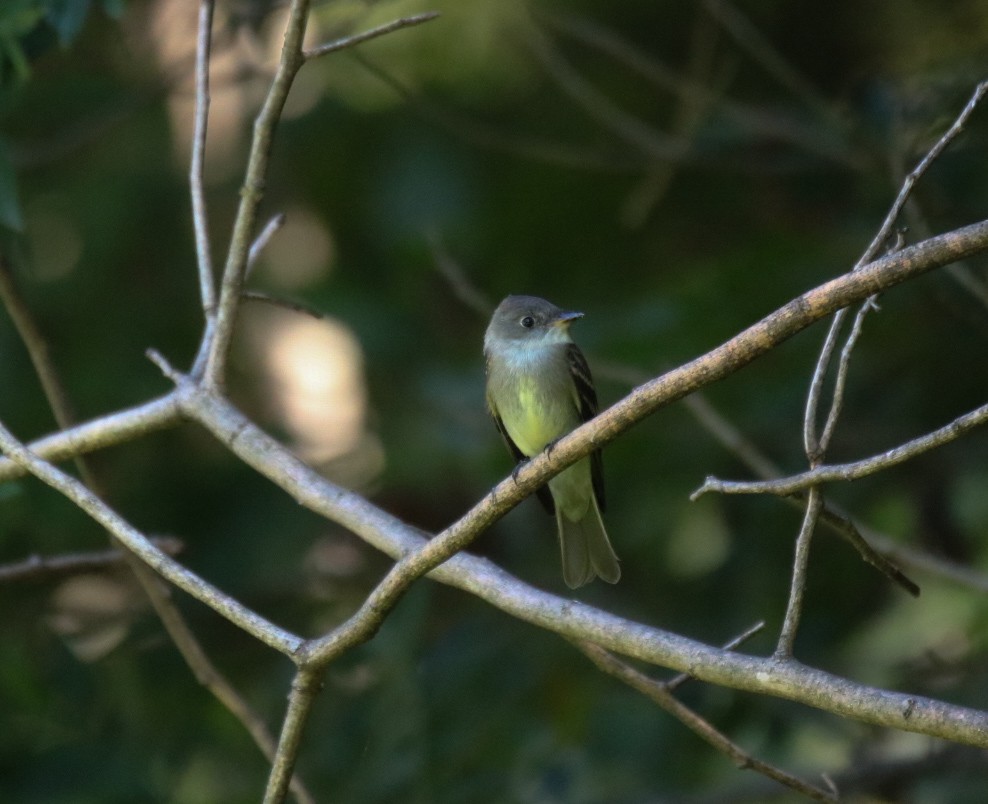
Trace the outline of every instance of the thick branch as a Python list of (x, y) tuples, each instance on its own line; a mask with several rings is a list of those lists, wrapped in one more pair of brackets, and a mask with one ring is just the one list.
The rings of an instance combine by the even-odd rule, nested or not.
[[(930, 699), (914, 697), (862, 685), (791, 661), (786, 662), (731, 653), (532, 588), (486, 560), (462, 552), (431, 572), (430, 577), (469, 592), (517, 618), (568, 637), (590, 641), (615, 652), (690, 674), (700, 680), (753, 692), (786, 698), (857, 720), (988, 747), (988, 714)], [(429, 546), (422, 532), (399, 521), (358, 494), (345, 490), (325, 479), (249, 421), (219, 395), (197, 391), (192, 385), (180, 389), (185, 410), (242, 459), (291, 495), (300, 504), (348, 528), (374, 546), (396, 559)], [(514, 485), (510, 479), (497, 488), (506, 498)]]

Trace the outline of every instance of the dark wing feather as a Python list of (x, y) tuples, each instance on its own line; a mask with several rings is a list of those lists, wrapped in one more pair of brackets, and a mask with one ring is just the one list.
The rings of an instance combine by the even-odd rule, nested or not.
[[(516, 463), (520, 464), (528, 460), (510, 437), (499, 414), (492, 400), (489, 396), (487, 402), (489, 412), (497, 428)], [(549, 514), (555, 514), (555, 505), (549, 489), (547, 485), (542, 485), (535, 493), (541, 503)]]
[[(598, 409), (597, 397), (590, 370), (586, 360), (580, 349), (574, 344), (569, 344), (567, 348), (567, 356), (571, 376), (574, 382), (577, 403), (581, 420), (585, 422), (596, 416)], [(602, 455), (601, 450), (596, 450), (591, 455), (591, 471), (592, 481), (599, 509), (602, 513), (606, 507), (603, 474)]]

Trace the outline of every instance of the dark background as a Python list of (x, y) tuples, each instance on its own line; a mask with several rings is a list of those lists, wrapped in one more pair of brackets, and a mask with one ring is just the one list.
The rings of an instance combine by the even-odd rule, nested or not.
[[(481, 342), (486, 321), (448, 278), (450, 265), (490, 304), (509, 293), (534, 293), (587, 315), (572, 331), (594, 367), (603, 406), (629, 392), (628, 371), (650, 376), (707, 350), (799, 293), (851, 268), (879, 227), (905, 175), (952, 121), (985, 73), (988, 7), (979, 2), (738, 2), (742, 22), (697, 2), (446, 2), (318, 3), (310, 25), (313, 44), (421, 10), (441, 9), (441, 19), (305, 65), (276, 136), (262, 216), (289, 215), (249, 281), (251, 287), (325, 312), (324, 324), (252, 301), (241, 315), (229, 386), (236, 404), (326, 472), (412, 524), (434, 531), (456, 520), (511, 468), (484, 408)], [(171, 0), (66, 4), (25, 0), (0, 8), (0, 214), (5, 249), (81, 420), (139, 403), (169, 387), (143, 353), (150, 346), (187, 368), (202, 333), (188, 188), (194, 4)], [(400, 605), (376, 639), (333, 666), (307, 732), (299, 770), (321, 801), (646, 802), (717, 793), (736, 801), (750, 778), (632, 691), (599, 673), (571, 647), (457, 591), (423, 581)], [(193, 678), (125, 573), (0, 586), (0, 799), (23, 802), (258, 801), (268, 767), (242, 727)], [(714, 644), (764, 618), (768, 628), (745, 649), (770, 654), (785, 607), (798, 513), (776, 499), (688, 497), (706, 475), (751, 476), (679, 404), (659, 412), (607, 449), (608, 527), (624, 568), (620, 585), (593, 584), (574, 595), (608, 610)], [(267, 617), (301, 634), (318, 634), (349, 614), (389, 565), (368, 546), (299, 507), (191, 425), (98, 453), (91, 461), (114, 507), (142, 531), (182, 538), (186, 565)], [(798, 658), (857, 680), (988, 709), (985, 593), (915, 571), (924, 594), (913, 601), (828, 533), (815, 540)], [(984, 260), (962, 266), (977, 290), (941, 270), (890, 292), (868, 320), (852, 366), (832, 461), (862, 458), (935, 428), (984, 402), (988, 309)], [(985, 435), (976, 431), (959, 442), (874, 478), (829, 488), (828, 497), (892, 539), (988, 571)], [(809, 776), (927, 754), (930, 739), (877, 730), (794, 705), (694, 683), (681, 697), (755, 754)], [(250, 130), (281, 35), (282, 14), (248, 1), (218, 4), (207, 184), (215, 263), (222, 267)], [(801, 426), (806, 387), (825, 329), (819, 325), (708, 392), (709, 401), (788, 472), (802, 469)], [(922, 179), (904, 223), (909, 242), (985, 218), (988, 207), (988, 110), (978, 109), (965, 133)], [(105, 535), (86, 516), (34, 480), (0, 486), (0, 562), (106, 547)], [(182, 594), (176, 597), (211, 656), (275, 729), (281, 720), (291, 666)], [(477, 541), (474, 549), (530, 583), (564, 595), (552, 522), (529, 500)], [(7, 315), (0, 316), (0, 418), (24, 440), (54, 430), (53, 418)], [(871, 793), (880, 801), (980, 801), (984, 773), (933, 770), (899, 776)]]

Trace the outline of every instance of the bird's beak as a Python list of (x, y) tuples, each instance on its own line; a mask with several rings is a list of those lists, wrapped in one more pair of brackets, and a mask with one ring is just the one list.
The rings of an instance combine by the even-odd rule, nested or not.
[(550, 324), (555, 327), (566, 327), (574, 321), (583, 317), (585, 313), (579, 312), (561, 312)]

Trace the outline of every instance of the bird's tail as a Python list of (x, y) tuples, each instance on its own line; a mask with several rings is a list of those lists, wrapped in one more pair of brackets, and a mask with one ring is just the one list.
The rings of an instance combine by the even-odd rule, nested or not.
[(564, 581), (571, 588), (579, 587), (598, 577), (609, 583), (616, 583), (620, 578), (621, 573), (619, 561), (609, 541), (595, 498), (591, 495), (591, 501), (582, 520), (571, 520), (564, 514), (560, 505), (555, 506), (562, 559)]

